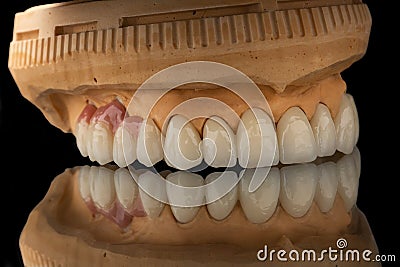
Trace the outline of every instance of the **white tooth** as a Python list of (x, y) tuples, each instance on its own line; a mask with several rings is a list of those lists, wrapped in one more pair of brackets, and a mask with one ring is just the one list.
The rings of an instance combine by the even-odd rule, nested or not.
[(126, 168), (118, 168), (114, 173), (114, 180), (116, 195), (119, 202), (126, 210), (130, 210), (134, 207), (133, 206), (135, 200), (138, 195), (138, 187), (136, 183), (130, 173)]
[(79, 188), (82, 199), (86, 200), (84, 201), (89, 201), (91, 197), (90, 192), (90, 180), (89, 176), (90, 172), (90, 167), (88, 166), (83, 166), (79, 168), (79, 174), (78, 178)]
[(336, 150), (336, 132), (335, 125), (332, 118), (329, 110), (326, 106), (322, 104), (318, 104), (314, 115), (310, 122), (314, 135), (317, 147), (317, 156), (321, 157), (330, 156), (334, 154)]
[(94, 124), (90, 123), (87, 132), (86, 139), (86, 148), (89, 159), (93, 162), (93, 161), (97, 161), (96, 160), (94, 156), (93, 150), (92, 139), (94, 128)]
[(193, 220), (197, 213), (200, 208), (200, 206), (204, 204), (204, 190), (203, 186), (204, 182), (203, 178), (199, 175), (192, 173), (183, 171), (179, 171), (174, 173), (169, 174), (166, 179), (171, 183), (167, 183), (167, 192), (168, 200), (175, 218), (178, 222), (183, 223), (187, 223)]
[(204, 160), (207, 164), (213, 167), (232, 167), (236, 165), (237, 158), (236, 145), (236, 138), (232, 130), (228, 124), (224, 120), (217, 116), (213, 116), (207, 120), (203, 127), (203, 134), (202, 149)]
[(314, 164), (297, 165), (284, 167), (281, 170), (281, 182), (280, 201), (282, 206), (288, 214), (296, 218), (304, 216), (307, 212), (311, 206), (313, 201), (316, 189), (317, 181), (317, 177), (318, 173), (317, 168)]
[(353, 150), (356, 143), (356, 135), (355, 116), (350, 99), (347, 94), (344, 94), (341, 101), (339, 111), (334, 120), (336, 129), (336, 134), (337, 150), (346, 154), (350, 154)]
[(317, 155), (317, 147), (310, 123), (302, 110), (298, 107), (292, 107), (285, 112), (277, 124), (277, 133), (279, 146), (280, 158), (281, 163), (286, 164), (310, 162), (316, 159)]
[(75, 134), (76, 136), (76, 140), (77, 146), (80, 152), (83, 157), (87, 157), (88, 156), (87, 145), (87, 136), (88, 132), (89, 124), (86, 120), (82, 120), (76, 124)]
[(138, 161), (147, 167), (152, 166), (163, 159), (163, 151), (161, 141), (161, 135), (160, 131), (152, 119), (148, 119), (143, 121), (140, 127), (139, 132), (137, 143), (137, 157)]
[(99, 208), (103, 210), (107, 211), (111, 209), (115, 200), (114, 174), (113, 171), (104, 167), (98, 167), (92, 166), (90, 172), (90, 181), (91, 179), (90, 191), (94, 204)]
[(322, 212), (326, 212), (330, 211), (334, 203), (336, 196), (338, 184), (338, 176), (337, 167), (335, 163), (331, 162), (327, 162), (317, 166), (319, 179), (317, 184), (315, 196), (315, 200), (321, 211)]
[(357, 144), (359, 137), (359, 118), (358, 113), (354, 99), (352, 95), (348, 94), (347, 95), (350, 101), (351, 106), (353, 110), (355, 122), (354, 124), (355, 128), (355, 144)]
[(359, 182), (359, 178), (355, 160), (353, 155), (345, 155), (337, 162), (337, 166), (338, 174), (339, 178), (338, 191), (344, 203), (346, 210), (349, 211), (356, 203), (357, 199)]
[(353, 159), (354, 157), (355, 164), (357, 171), (357, 176), (360, 177), (361, 173), (361, 157), (359, 149), (356, 147), (355, 146), (352, 153)]
[(101, 165), (111, 162), (113, 159), (113, 134), (109, 126), (101, 122), (96, 122), (93, 129), (92, 136), (92, 147), (94, 159)]
[(257, 108), (253, 109), (250, 109), (243, 113), (241, 117), (241, 121), (239, 124), (237, 132), (237, 143), (238, 159), (240, 166), (246, 168), (265, 167), (275, 165), (279, 162), (279, 153), (275, 128), (275, 125), (268, 114), (262, 110)]
[(180, 115), (174, 115), (169, 121), (164, 142), (164, 150), (166, 161), (173, 167), (181, 170), (185, 170), (189, 169), (198, 165), (202, 162), (203, 157), (200, 150), (200, 145), (201, 139), (199, 134), (195, 128), (184, 116)]
[(128, 165), (133, 163), (136, 159), (136, 155), (137, 143), (135, 139), (129, 132), (124, 125), (123, 122), (118, 128), (115, 133), (113, 147), (113, 158), (115, 163), (120, 167), (125, 167)]
[(205, 182), (207, 186), (205, 190), (205, 194), (207, 206), (207, 210), (212, 217), (217, 220), (222, 220), (226, 218), (231, 212), (236, 204), (238, 197), (237, 187), (238, 183), (238, 178), (236, 173), (232, 171), (227, 171), (223, 172), (215, 172), (210, 174), (206, 177)]
[(139, 191), (139, 195), (140, 195), (143, 207), (146, 213), (150, 218), (154, 218), (158, 217), (161, 213), (164, 207), (167, 200), (166, 191), (165, 179), (159, 175), (154, 173), (150, 171), (146, 171), (140, 175), (138, 179)]
[[(280, 187), (280, 173), (278, 168), (274, 167), (270, 169), (268, 168), (247, 169), (242, 171), (238, 177), (241, 177), (239, 197), (242, 209), (248, 220), (254, 223), (264, 223), (274, 214), (278, 202)], [(258, 189), (253, 192), (248, 191), (253, 176), (261, 176), (265, 179)], [(256, 177), (257, 180), (260, 177)]]

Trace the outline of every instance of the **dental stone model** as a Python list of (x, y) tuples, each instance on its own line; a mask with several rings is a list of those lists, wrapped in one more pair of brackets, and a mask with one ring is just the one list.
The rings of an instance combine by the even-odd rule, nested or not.
[[(356, 205), (361, 168), (360, 154), (356, 146), (359, 134), (358, 116), (355, 102), (339, 74), (366, 53), (372, 19), (367, 6), (360, 0), (325, 0), (303, 1), (278, 0), (182, 1), (75, 1), (34, 7), (16, 15), (9, 57), (9, 68), (23, 96), (40, 109), (51, 124), (65, 132), (74, 134), (77, 146), (83, 157), (89, 157), (94, 165), (69, 168), (55, 178), (46, 196), (31, 213), (20, 237), (20, 248), (25, 266), (222, 266), (267, 264), (257, 259), (257, 252), (262, 248), (292, 250), (337, 248), (336, 241), (343, 237), (353, 249), (378, 251), (365, 217)], [(306, 266), (358, 266), (359, 262), (333, 262), (326, 259), (318, 262), (307, 262)], [(280, 262), (275, 259), (274, 266), (291, 266), (296, 263)]]

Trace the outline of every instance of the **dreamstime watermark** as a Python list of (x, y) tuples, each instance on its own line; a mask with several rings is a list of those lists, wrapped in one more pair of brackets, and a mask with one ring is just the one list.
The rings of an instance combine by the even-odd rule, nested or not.
[(277, 250), (268, 248), (268, 245), (264, 245), (264, 248), (259, 250), (256, 256), (258, 261), (267, 262), (305, 262), (322, 262), (326, 261), (337, 262), (395, 262), (396, 258), (395, 255), (386, 255), (374, 254), (374, 252), (368, 249), (361, 250), (357, 249), (349, 249), (347, 240), (344, 238), (339, 238), (336, 242), (336, 247), (329, 247), (318, 252), (312, 249), (305, 249), (301, 251), (294, 249), (288, 251), (283, 249)]

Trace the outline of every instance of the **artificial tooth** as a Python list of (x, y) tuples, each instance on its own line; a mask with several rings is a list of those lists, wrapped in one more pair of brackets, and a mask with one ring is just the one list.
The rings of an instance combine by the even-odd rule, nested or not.
[(184, 116), (180, 115), (174, 115), (169, 121), (164, 142), (164, 151), (166, 162), (175, 168), (181, 170), (185, 170), (189, 169), (198, 165), (202, 162), (203, 157), (200, 148), (200, 144), (201, 140), (200, 136), (198, 132), (192, 124)]
[(279, 152), (278, 150), (276, 132), (274, 123), (266, 112), (258, 108), (254, 108), (248, 110), (242, 114), (240, 123), (239, 124), (237, 132), (237, 147), (238, 159), (240, 166), (246, 168), (265, 167), (275, 165), (279, 162)]
[(109, 211), (112, 207), (114, 203), (115, 199), (114, 175), (114, 171), (103, 167), (92, 166), (90, 172), (90, 178), (91, 182), (90, 187), (90, 191), (93, 201), (97, 208), (99, 208), (105, 211)]
[(315, 112), (313, 117), (310, 122), (310, 124), (314, 134), (317, 150), (317, 156), (320, 157), (330, 156), (334, 154), (336, 150), (336, 132), (335, 125), (332, 118), (329, 110), (326, 106), (322, 104), (318, 104)]
[(353, 110), (355, 121), (355, 144), (357, 144), (359, 137), (359, 118), (358, 113), (354, 99), (352, 95), (348, 94), (347, 95), (350, 101), (351, 105), (351, 106)]
[(90, 120), (96, 110), (96, 106), (89, 104), (87, 104), (79, 116), (76, 123), (75, 132), (77, 146), (82, 156), (86, 157), (87, 155), (88, 157), (87, 146), (88, 141), (87, 134), (90, 123)]
[(331, 162), (327, 162), (321, 164), (317, 166), (319, 179), (317, 184), (315, 196), (315, 200), (321, 212), (326, 212), (330, 211), (334, 203), (336, 196), (338, 185), (338, 176), (337, 167), (335, 163)]
[(346, 210), (350, 211), (352, 207), (356, 204), (358, 194), (359, 178), (354, 156), (352, 155), (346, 155), (341, 158), (337, 163), (338, 177), (339, 175), (338, 191), (341, 197), (344, 202)]
[(89, 201), (91, 197), (90, 192), (90, 177), (89, 179), (90, 169), (92, 169), (88, 166), (83, 166), (79, 168), (79, 173), (78, 180), (80, 193), (83, 200), (88, 201)]
[(336, 134), (337, 150), (346, 154), (350, 154), (353, 150), (356, 143), (356, 120), (352, 105), (350, 98), (347, 94), (344, 94), (340, 104), (339, 111), (334, 120), (336, 129)]
[(231, 212), (235, 206), (238, 199), (238, 194), (237, 190), (238, 186), (238, 178), (236, 173), (232, 171), (227, 171), (225, 172), (215, 172), (208, 175), (205, 180), (206, 185), (205, 192), (206, 201), (207, 205), (207, 209), (209, 213), (214, 219), (218, 220), (222, 220), (226, 218)]
[(355, 165), (357, 170), (357, 176), (360, 177), (361, 173), (361, 155), (359, 149), (356, 147), (354, 147), (352, 154), (354, 161), (355, 161)]
[[(243, 170), (240, 174), (241, 178), (239, 196), (240, 202), (242, 209), (248, 220), (254, 223), (264, 223), (273, 215), (276, 209), (279, 197), (280, 185), (280, 173), (278, 168), (275, 167), (271, 168), (265, 168), (249, 169)], [(250, 192), (250, 184), (252, 179), (260, 180), (259, 178), (265, 179), (256, 191)], [(254, 177), (259, 176), (261, 177)]]
[(193, 220), (197, 214), (200, 208), (200, 206), (204, 204), (204, 190), (203, 186), (204, 182), (202, 176), (189, 172), (181, 171), (177, 171), (179, 172), (172, 173), (167, 176), (167, 193), (169, 204), (176, 220), (181, 223), (187, 223)]
[(163, 159), (163, 151), (161, 141), (161, 135), (160, 131), (151, 118), (147, 118), (149, 119), (143, 121), (139, 129), (137, 144), (137, 157), (138, 161), (147, 167), (151, 167), (152, 166)]
[(306, 116), (302, 110), (298, 107), (292, 107), (285, 112), (277, 124), (277, 133), (279, 146), (280, 158), (281, 163), (286, 164), (310, 162), (316, 159), (317, 155), (317, 147), (312, 129)]
[(236, 165), (237, 158), (236, 145), (236, 138), (232, 130), (228, 124), (224, 120), (217, 116), (213, 116), (206, 121), (203, 127), (203, 134), (202, 149), (204, 160), (207, 164), (213, 167), (232, 167)]
[(167, 200), (165, 179), (159, 175), (150, 171), (146, 171), (138, 176), (139, 194), (141, 199), (143, 207), (148, 217), (153, 218), (157, 218), (161, 213), (164, 207)]
[(296, 218), (304, 216), (307, 212), (311, 206), (313, 201), (316, 189), (318, 173), (317, 168), (314, 164), (302, 164), (300, 165), (289, 166), (281, 168), (281, 180), (280, 203), (287, 213)]
[(124, 208), (125, 209), (129, 211), (133, 209), (135, 199), (137, 198), (138, 194), (138, 187), (136, 183), (130, 173), (126, 168), (118, 168), (114, 173), (114, 180), (116, 195), (119, 202)]

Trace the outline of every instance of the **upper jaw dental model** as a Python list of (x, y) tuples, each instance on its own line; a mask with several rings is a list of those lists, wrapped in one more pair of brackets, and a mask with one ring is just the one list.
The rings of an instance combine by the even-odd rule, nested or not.
[(360, 153), (356, 146), (359, 135), (359, 121), (355, 102), (340, 74), (364, 55), (367, 49), (371, 23), (368, 7), (360, 0), (285, 1), (281, 0), (177, 1), (75, 1), (34, 7), (15, 15), (13, 40), (10, 45), (9, 68), (23, 96), (39, 108), (50, 123), (64, 132), (74, 134), (79, 152), (92, 161), (94, 165), (68, 168), (54, 179), (45, 197), (32, 211), (20, 236), (20, 249), (25, 266), (246, 266), (272, 264), (276, 266), (298, 266), (303, 250), (314, 250), (316, 255), (305, 262), (306, 266), (381, 266), (376, 262), (363, 262), (330, 258), (323, 253), (330, 248), (344, 252), (342, 240), (353, 249), (378, 251), (367, 221), (356, 205), (361, 167)]

